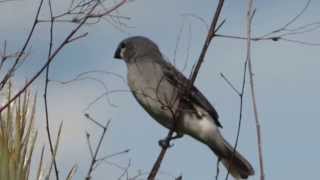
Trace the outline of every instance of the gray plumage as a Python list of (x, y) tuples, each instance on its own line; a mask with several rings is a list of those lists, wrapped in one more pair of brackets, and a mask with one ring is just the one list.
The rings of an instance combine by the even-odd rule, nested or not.
[(200, 91), (194, 86), (192, 86), (190, 95), (187, 97), (181, 95), (189, 83), (188, 79), (172, 65), (163, 58), (159, 49), (155, 43), (144, 37), (137, 36), (125, 39), (119, 44), (114, 57), (118, 59), (122, 59), (126, 62), (128, 70), (127, 79), (128, 77), (128, 84), (134, 96), (142, 107), (159, 123), (165, 127), (170, 129), (173, 125), (173, 116), (176, 112), (179, 105), (181, 112), (181, 118), (178, 122), (176, 129), (177, 133), (182, 135), (187, 134), (207, 145), (215, 153), (225, 166), (235, 178), (245, 178), (254, 174), (254, 170), (248, 161), (241, 155), (237, 152), (233, 153), (233, 148), (222, 136), (219, 130), (221, 124), (218, 120), (219, 116), (214, 108)]

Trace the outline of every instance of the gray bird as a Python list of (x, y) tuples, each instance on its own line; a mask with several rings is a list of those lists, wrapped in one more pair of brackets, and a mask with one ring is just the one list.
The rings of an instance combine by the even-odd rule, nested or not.
[(218, 119), (218, 115), (216, 111), (203, 94), (193, 85), (188, 96), (185, 89), (189, 86), (189, 80), (171, 64), (164, 59), (157, 45), (146, 37), (136, 36), (125, 39), (119, 44), (113, 58), (124, 60), (127, 66), (128, 72), (127, 77), (129, 86), (134, 96), (141, 106), (159, 123), (165, 127), (170, 129), (173, 127), (177, 112), (179, 111), (179, 119), (175, 129), (178, 138), (185, 134), (187, 134), (205, 144), (215, 153), (234, 178), (239, 179), (245, 179), (254, 174), (254, 170), (248, 161), (239, 153), (234, 151), (233, 147), (224, 139), (219, 130), (222, 126)]

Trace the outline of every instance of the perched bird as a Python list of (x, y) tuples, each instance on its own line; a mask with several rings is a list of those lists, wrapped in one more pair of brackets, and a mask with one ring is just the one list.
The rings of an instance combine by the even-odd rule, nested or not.
[(237, 179), (245, 179), (254, 174), (254, 170), (250, 164), (241, 154), (234, 150), (232, 146), (224, 139), (219, 130), (222, 126), (218, 119), (218, 115), (216, 111), (203, 94), (194, 86), (192, 86), (188, 95), (185, 95), (186, 90), (190, 83), (188, 79), (171, 64), (164, 59), (157, 45), (147, 37), (136, 36), (125, 39), (119, 44), (113, 58), (124, 60), (127, 66), (128, 72), (127, 74), (128, 84), (134, 96), (141, 106), (159, 123), (165, 127), (170, 129), (174, 126), (175, 115), (179, 110), (179, 118), (175, 127), (176, 132), (178, 137), (187, 134), (199, 141), (205, 144), (214, 152), (229, 171), (231, 175)]

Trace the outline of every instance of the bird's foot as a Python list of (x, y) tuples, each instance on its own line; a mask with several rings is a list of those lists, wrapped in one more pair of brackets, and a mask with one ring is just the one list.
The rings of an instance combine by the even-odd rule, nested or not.
[(158, 142), (160, 147), (164, 148), (171, 147), (175, 144), (170, 144), (170, 141), (176, 139), (183, 137), (183, 134), (178, 133), (174, 136), (173, 136), (168, 140), (167, 138), (159, 140)]
[(171, 142), (166, 139), (162, 139), (158, 141), (159, 146), (162, 148), (169, 148), (173, 146), (174, 145), (169, 143)]

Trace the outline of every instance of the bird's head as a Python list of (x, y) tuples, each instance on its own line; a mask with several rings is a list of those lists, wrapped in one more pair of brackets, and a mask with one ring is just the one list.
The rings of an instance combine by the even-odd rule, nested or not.
[(139, 36), (133, 36), (135, 37), (130, 37), (120, 42), (115, 52), (114, 57), (116, 59), (121, 59), (125, 61), (125, 62), (129, 62), (134, 59), (137, 60), (141, 57), (146, 56), (161, 56), (161, 54), (158, 47), (154, 42), (149, 39), (145, 37)]

